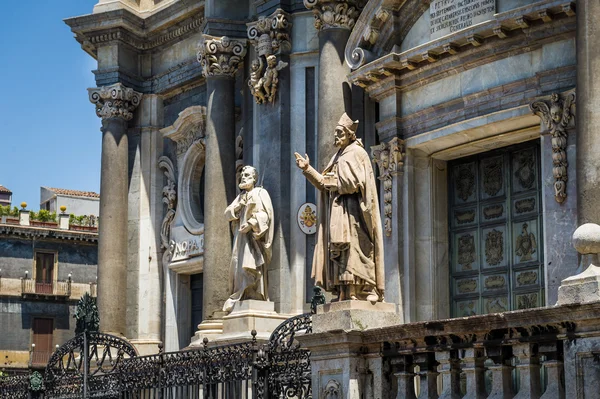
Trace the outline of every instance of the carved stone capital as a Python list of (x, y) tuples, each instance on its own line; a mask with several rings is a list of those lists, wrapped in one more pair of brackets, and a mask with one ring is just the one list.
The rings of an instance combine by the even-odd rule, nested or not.
[(567, 195), (566, 190), (568, 178), (567, 169), (568, 165), (566, 152), (568, 140), (568, 128), (573, 125), (575, 117), (575, 92), (569, 92), (562, 95), (555, 93), (548, 97), (541, 98), (529, 105), (532, 112), (540, 117), (543, 125), (542, 127), (543, 133), (550, 134), (552, 138), (552, 153), (555, 196), (557, 202), (562, 204), (566, 199)]
[(281, 54), (291, 52), (291, 46), (290, 35), (291, 29), (290, 14), (278, 8), (274, 13), (268, 16), (261, 16), (258, 20), (247, 24), (247, 32), (248, 38), (252, 44), (256, 47), (256, 51), (259, 56), (267, 56), (273, 54)]
[(383, 196), (384, 202), (383, 206), (384, 222), (384, 231), (386, 236), (390, 237), (392, 232), (393, 196), (392, 191), (393, 185), (393, 181), (392, 177), (398, 175), (402, 175), (404, 162), (405, 150), (404, 141), (396, 137), (391, 140), (380, 144), (376, 146), (371, 147), (371, 155), (374, 161), (378, 166), (380, 174), (379, 178), (383, 183)]
[(364, 0), (304, 0), (304, 4), (306, 8), (313, 11), (315, 19), (315, 26), (317, 30), (333, 28), (342, 28), (352, 30), (360, 14), (365, 2)]
[(207, 35), (203, 35), (198, 47), (197, 58), (203, 69), (203, 77), (221, 76), (234, 77), (238, 70), (246, 53), (246, 40), (235, 39), (224, 36), (220, 38)]
[(248, 82), (249, 89), (257, 104), (268, 103), (273, 103), (278, 89), (279, 77), (279, 72), (289, 64), (278, 59), (277, 54), (283, 54), (287, 53), (291, 50), (290, 35), (291, 24), (289, 21), (291, 16), (281, 9), (277, 9), (274, 13), (269, 16), (261, 16), (258, 20), (247, 24), (248, 28), (248, 37), (250, 41), (256, 48), (256, 58), (252, 61), (250, 78)]
[(88, 89), (89, 97), (90, 101), (96, 106), (96, 113), (101, 119), (116, 118), (121, 118), (129, 122), (133, 117), (133, 112), (141, 102), (142, 94), (137, 92), (130, 88), (126, 87), (120, 83), (98, 88), (92, 88)]

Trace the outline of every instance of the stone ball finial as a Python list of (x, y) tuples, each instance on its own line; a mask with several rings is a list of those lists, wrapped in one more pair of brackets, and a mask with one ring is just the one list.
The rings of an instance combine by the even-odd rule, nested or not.
[(60, 208), (61, 212), (64, 213), (66, 212), (67, 208), (65, 205), (61, 205)]
[(583, 255), (592, 254), (600, 254), (600, 226), (594, 223), (586, 223), (577, 228), (573, 235), (572, 241), (573, 245), (578, 252)]
[(26, 202), (22, 202), (20, 205), (23, 210), (26, 209), (27, 205), (27, 204)]

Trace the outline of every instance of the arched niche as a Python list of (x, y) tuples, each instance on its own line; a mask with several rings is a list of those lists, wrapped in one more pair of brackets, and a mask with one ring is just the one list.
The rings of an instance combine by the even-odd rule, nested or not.
[(193, 235), (200, 235), (204, 233), (204, 227), (202, 189), (206, 150), (204, 141), (206, 121), (206, 106), (191, 106), (181, 112), (174, 124), (161, 130), (162, 134), (176, 143), (178, 195), (178, 213), (186, 229)]

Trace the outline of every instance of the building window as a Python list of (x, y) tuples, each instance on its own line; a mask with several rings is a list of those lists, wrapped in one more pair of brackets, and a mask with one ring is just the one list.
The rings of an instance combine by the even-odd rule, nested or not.
[(57, 265), (56, 264), (57, 254), (53, 252), (40, 252), (36, 251), (35, 256), (35, 272), (34, 276), (36, 287), (35, 293), (52, 294), (53, 290), (53, 284), (56, 280)]
[(31, 361), (33, 365), (46, 365), (53, 351), (53, 319), (45, 318), (34, 318), (32, 325), (32, 346)]
[(458, 317), (544, 306), (544, 297), (541, 201), (539, 143), (535, 141), (449, 162), (449, 188), (450, 260), (452, 307), (453, 316)]

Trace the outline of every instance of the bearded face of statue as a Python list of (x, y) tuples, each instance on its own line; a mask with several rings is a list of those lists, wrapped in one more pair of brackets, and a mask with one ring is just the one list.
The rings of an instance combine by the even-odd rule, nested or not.
[(254, 169), (252, 168), (245, 168), (242, 170), (239, 187), (242, 190), (249, 191), (253, 189), (256, 182), (256, 173)]
[(337, 126), (335, 130), (335, 134), (334, 143), (335, 146), (343, 149), (349, 145), (351, 141), (351, 138), (349, 133), (346, 129), (341, 126)]

